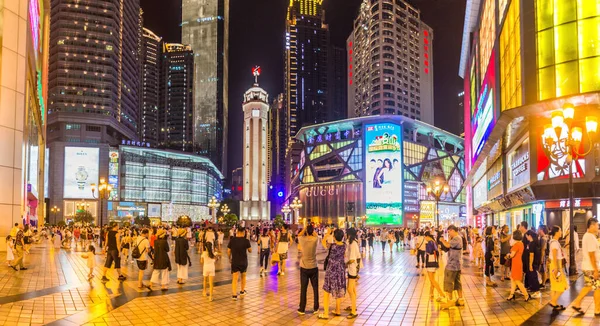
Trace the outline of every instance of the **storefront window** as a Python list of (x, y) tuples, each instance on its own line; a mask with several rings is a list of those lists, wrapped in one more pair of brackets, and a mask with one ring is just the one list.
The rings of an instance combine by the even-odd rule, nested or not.
[(501, 83), (501, 108), (504, 110), (520, 106), (522, 103), (521, 80), (521, 65), (520, 14), (520, 5), (519, 1), (512, 1), (508, 11), (502, 32), (500, 37)]

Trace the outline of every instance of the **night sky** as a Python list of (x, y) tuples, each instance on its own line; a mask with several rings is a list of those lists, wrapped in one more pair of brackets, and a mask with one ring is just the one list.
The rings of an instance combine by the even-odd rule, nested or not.
[[(229, 81), (229, 158), (228, 167), (230, 171), (241, 165), (242, 115), (241, 103), (243, 94), (253, 83), (251, 68), (256, 65), (262, 66), (262, 75), (259, 79), (260, 84), (269, 94), (271, 99), (283, 91), (284, 34), (286, 10), (289, 0), (230, 0)], [(458, 76), (458, 69), (466, 0), (408, 0), (412, 5), (421, 10), (421, 19), (434, 29), (434, 83), (435, 125), (443, 129), (460, 134), (457, 94), (462, 90), (462, 81)], [(144, 25), (168, 42), (181, 42), (181, 36), (181, 0), (140, 0), (144, 11)], [(332, 42), (336, 45), (343, 46), (352, 29), (352, 24), (362, 0), (325, 0), (326, 21), (330, 28)]]

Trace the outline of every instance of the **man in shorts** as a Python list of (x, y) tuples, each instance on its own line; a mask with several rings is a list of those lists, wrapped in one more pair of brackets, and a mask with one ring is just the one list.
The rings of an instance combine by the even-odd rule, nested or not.
[(135, 245), (138, 249), (141, 255), (137, 260), (137, 265), (139, 270), (138, 273), (138, 288), (141, 289), (148, 287), (143, 282), (144, 273), (147, 268), (148, 264), (148, 253), (150, 249), (149, 238), (149, 229), (142, 229), (140, 238), (139, 236)]
[(581, 249), (583, 257), (582, 266), (585, 284), (577, 298), (572, 302), (572, 309), (581, 314), (585, 314), (581, 307), (581, 303), (583, 299), (590, 291), (594, 290), (595, 314), (596, 316), (600, 315), (600, 285), (599, 287), (600, 250), (597, 240), (597, 236), (599, 228), (597, 218), (590, 218), (587, 222), (587, 231), (583, 236)]
[(121, 246), (120, 235), (118, 229), (118, 224), (113, 222), (109, 231), (105, 234), (106, 238), (104, 243), (104, 250), (107, 256), (105, 264), (103, 270), (103, 276), (101, 280), (104, 282), (110, 281), (106, 276), (107, 272), (112, 266), (114, 261), (115, 268), (119, 275), (118, 278), (119, 281), (123, 281), (127, 278), (121, 273), (121, 259), (119, 254)]
[[(463, 296), (461, 280), (463, 241), (459, 234), (458, 228), (451, 224), (448, 228), (448, 236), (450, 240), (446, 241), (442, 236), (440, 240), (448, 249), (449, 247), (447, 262), (444, 273), (444, 289), (447, 294), (448, 302), (441, 307), (446, 308), (456, 305), (457, 306), (464, 305), (464, 301)], [(458, 298), (455, 302), (453, 298), (453, 291), (458, 291)]]
[(236, 237), (231, 238), (228, 247), (228, 256), (231, 262), (232, 284), (232, 300), (237, 300), (238, 295), (237, 290), (238, 277), (241, 275), (241, 290), (239, 293), (240, 297), (246, 294), (245, 288), (246, 284), (246, 273), (248, 265), (248, 260), (247, 253), (252, 251), (250, 241), (245, 236), (245, 227), (239, 227), (236, 233)]

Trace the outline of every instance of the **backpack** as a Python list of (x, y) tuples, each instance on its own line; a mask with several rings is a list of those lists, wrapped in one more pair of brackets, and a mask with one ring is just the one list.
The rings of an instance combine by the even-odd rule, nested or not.
[(143, 239), (133, 248), (132, 253), (132, 258), (137, 259), (139, 259), (143, 253), (144, 252), (146, 251), (146, 248), (141, 252), (140, 253), (139, 246), (144, 239)]
[(438, 250), (436, 245), (434, 241), (429, 241), (426, 245), (426, 253), (430, 255), (436, 253)]

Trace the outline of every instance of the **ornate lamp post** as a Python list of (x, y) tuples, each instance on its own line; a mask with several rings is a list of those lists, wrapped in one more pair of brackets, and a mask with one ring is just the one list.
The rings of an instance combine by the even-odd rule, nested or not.
[(430, 196), (434, 198), (436, 204), (435, 208), (436, 212), (436, 227), (439, 227), (440, 224), (439, 219), (439, 203), (441, 196), (447, 194), (449, 191), (449, 185), (444, 182), (443, 184), (439, 179), (435, 180), (433, 184), (429, 185), (426, 189), (428, 196)]
[(289, 217), (289, 213), (291, 212), (290, 206), (288, 205), (284, 205), (281, 210), (281, 211), (283, 214), (284, 220), (288, 221)]
[(56, 220), (56, 216), (59, 211), (60, 213), (60, 207), (59, 209), (56, 205), (54, 206), (50, 209), (50, 211), (53, 215), (54, 213), (54, 217)]
[[(574, 119), (575, 107), (569, 103), (565, 103), (562, 109), (555, 110), (551, 114), (551, 123), (544, 126), (544, 132), (542, 136), (542, 143), (544, 151), (547, 157), (559, 166), (554, 167), (562, 173), (568, 170), (569, 214), (569, 275), (577, 275), (577, 268), (575, 263), (574, 228), (574, 217), (573, 208), (574, 204), (573, 193), (573, 164), (577, 161), (579, 157), (583, 157), (590, 153), (593, 147), (591, 144), (588, 151), (581, 153), (579, 151), (583, 135), (583, 131), (581, 127), (574, 127), (572, 124)], [(598, 125), (598, 121), (596, 116), (585, 116), (585, 123), (586, 131), (590, 141), (594, 138)], [(564, 157), (564, 162), (561, 162)]]
[(224, 216), (228, 214), (230, 211), (230, 210), (227, 204), (223, 204), (220, 209), (220, 210), (223, 214)]
[(216, 222), (216, 217), (217, 209), (219, 208), (220, 204), (214, 195), (212, 197), (207, 206), (212, 209), (212, 217), (211, 222), (214, 223)]
[(293, 225), (298, 217), (299, 219), (299, 211), (302, 207), (302, 205), (301, 200), (297, 197), (296, 196), (290, 205), (290, 207), (294, 212), (294, 214), (292, 216), (292, 223)]
[[(105, 179), (101, 177), (100, 182), (97, 188), (95, 183), (92, 183), (91, 186), (92, 196), (100, 201), (100, 212), (99, 223), (102, 230), (103, 225), (104, 202), (107, 201), (113, 188), (110, 184), (106, 183)], [(103, 238), (101, 235), (100, 239), (100, 247), (102, 247)], [(96, 190), (98, 190), (97, 194)]]

